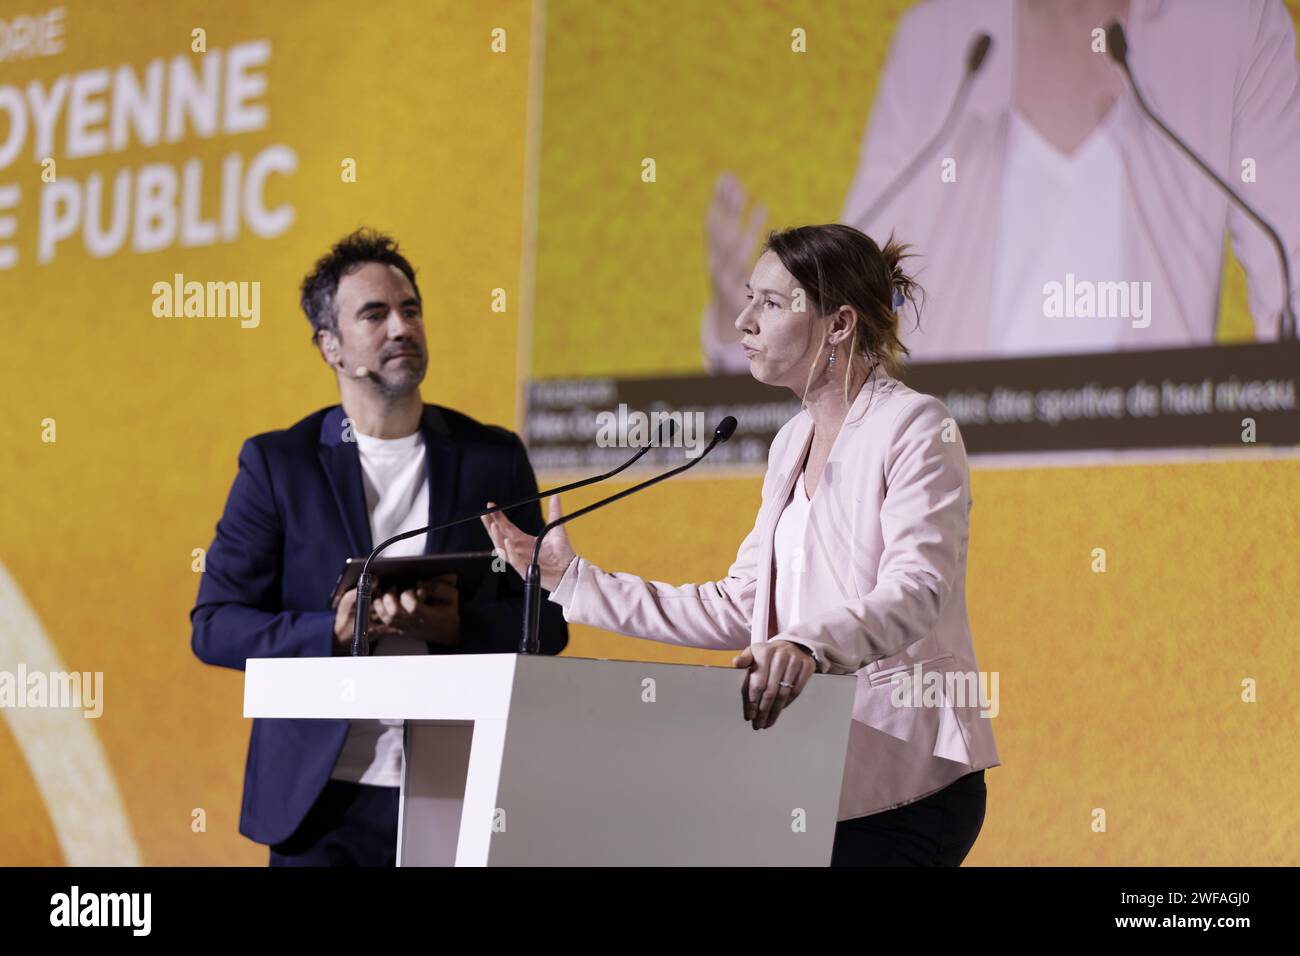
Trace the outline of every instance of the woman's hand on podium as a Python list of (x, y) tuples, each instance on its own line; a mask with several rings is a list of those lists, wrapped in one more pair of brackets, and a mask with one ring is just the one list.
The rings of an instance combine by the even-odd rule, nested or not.
[(744, 719), (752, 723), (753, 729), (760, 730), (773, 726), (782, 710), (797, 698), (817, 668), (814, 660), (802, 647), (783, 640), (774, 640), (765, 643), (753, 644), (733, 659), (732, 666), (749, 668), (749, 673), (742, 683), (742, 705)]
[[(526, 571), (531, 560), (536, 538), (520, 529), (500, 511), (481, 518), (497, 553), (505, 559), (521, 577), (526, 579)], [(538, 557), (541, 587), (549, 591), (554, 590), (576, 555), (569, 542), (564, 525), (559, 525), (546, 535)], [(548, 521), (556, 521), (562, 514), (558, 495), (553, 495), (548, 502)], [(494, 502), (488, 502), (486, 507), (494, 507)]]

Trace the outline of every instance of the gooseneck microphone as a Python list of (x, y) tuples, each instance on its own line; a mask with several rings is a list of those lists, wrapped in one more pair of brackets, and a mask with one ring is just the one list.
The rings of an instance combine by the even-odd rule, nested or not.
[(734, 434), (738, 423), (735, 417), (727, 416), (716, 427), (712, 440), (697, 457), (686, 463), (599, 501), (547, 523), (536, 537), (531, 559), (525, 576), (524, 627), (520, 645), (520, 654), (535, 654), (539, 653), (538, 634), (540, 611), (540, 570), (538, 562), (541, 546), (545, 537), (553, 528), (633, 494), (694, 467), (708, 455), (716, 445), (726, 441)]
[(1278, 339), (1296, 339), (1296, 319), (1293, 307), (1290, 263), (1285, 245), (1276, 229), (1268, 222), (1220, 176), (1151, 109), (1135, 80), (1127, 60), (1127, 41), (1122, 25), (1117, 21), (1111, 21), (1106, 28), (1107, 53), (1120, 68), (1140, 110), (1182, 154), (1186, 157), (1268, 236), (1278, 254), (1283, 282), (1283, 304), (1278, 320)]
[(973, 79), (981, 69), (993, 44), (992, 37), (986, 32), (980, 32), (972, 40), (968, 47), (963, 75), (948, 112), (936, 132), (916, 154), (904, 169), (879, 194), (865, 212), (849, 224), (864, 231), (871, 221), (896, 195), (900, 189), (914, 178), (922, 165), (928, 161), (950, 132), (957, 118), (964, 108)]
[(394, 543), (422, 534), (434, 532), (463, 523), (477, 520), (486, 515), (509, 510), (548, 497), (609, 479), (631, 466), (654, 447), (671, 445), (677, 427), (671, 418), (665, 418), (661, 426), (658, 441), (652, 439), (621, 465), (607, 472), (534, 494), (505, 505), (497, 505), (447, 522), (406, 531), (388, 538), (373, 549), (368, 556), (358, 580), (354, 625), (354, 634), (351, 650), (351, 656), (369, 656), (368, 632), (370, 607), (374, 581), (369, 571), (371, 562), (383, 551)]

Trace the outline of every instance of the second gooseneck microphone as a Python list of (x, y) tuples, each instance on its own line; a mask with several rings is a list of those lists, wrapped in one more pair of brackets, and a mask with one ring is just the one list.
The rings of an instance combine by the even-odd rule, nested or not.
[(1263, 231), (1274, 246), (1280, 261), (1283, 289), (1282, 309), (1278, 317), (1278, 337), (1283, 340), (1297, 338), (1296, 319), (1293, 305), (1290, 260), (1280, 234), (1151, 109), (1136, 82), (1129, 65), (1126, 35), (1119, 21), (1111, 21), (1106, 28), (1107, 53), (1121, 70), (1141, 112), (1169, 141), (1237, 207)]

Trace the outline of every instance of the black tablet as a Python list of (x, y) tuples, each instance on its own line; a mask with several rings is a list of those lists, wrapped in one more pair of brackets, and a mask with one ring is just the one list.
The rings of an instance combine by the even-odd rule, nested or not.
[[(456, 574), (458, 590), (463, 594), (472, 594), (476, 592), (486, 574), (490, 572), (494, 555), (492, 551), (378, 558), (371, 562), (370, 571), (375, 580), (375, 590), (404, 590), (425, 579), (447, 574)], [(365, 558), (348, 558), (330, 596), (330, 607), (336, 608), (343, 594), (355, 587), (365, 562)], [(503, 567), (503, 572), (512, 573)]]

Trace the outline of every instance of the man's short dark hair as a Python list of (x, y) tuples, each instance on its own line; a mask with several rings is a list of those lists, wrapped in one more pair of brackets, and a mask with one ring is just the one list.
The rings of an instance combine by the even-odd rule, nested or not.
[(317, 340), (320, 330), (326, 330), (338, 335), (336, 294), (340, 280), (366, 263), (375, 262), (395, 266), (409, 279), (417, 300), (422, 302), (413, 268), (399, 250), (398, 244), (392, 237), (372, 229), (363, 227), (346, 236), (335, 244), (328, 253), (316, 262), (312, 272), (303, 280), (301, 288), (301, 306), (313, 328), (313, 341)]

